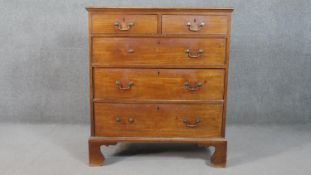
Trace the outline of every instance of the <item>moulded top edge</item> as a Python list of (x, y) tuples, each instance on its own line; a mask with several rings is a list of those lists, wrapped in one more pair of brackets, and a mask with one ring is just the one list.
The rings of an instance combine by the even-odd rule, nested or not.
[(85, 8), (89, 11), (96, 10), (115, 10), (119, 9), (124, 10), (213, 10), (211, 11), (216, 10), (232, 11), (235, 10), (231, 7), (116, 7), (98, 6), (88, 6)]

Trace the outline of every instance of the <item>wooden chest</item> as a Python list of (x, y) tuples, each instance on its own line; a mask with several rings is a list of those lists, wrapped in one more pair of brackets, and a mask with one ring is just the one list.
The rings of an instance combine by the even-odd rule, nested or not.
[(203, 146), (215, 146), (215, 151), (211, 158), (211, 164), (224, 167), (226, 159), (227, 142), (225, 138), (225, 123), (230, 37), (231, 14), (233, 9), (227, 8), (118, 8), (88, 7), (89, 17), (90, 94), (91, 116), (91, 136), (89, 140), (89, 157), (90, 165), (103, 165), (104, 157), (99, 149), (101, 145), (111, 145), (121, 142), (164, 142), (193, 143)]

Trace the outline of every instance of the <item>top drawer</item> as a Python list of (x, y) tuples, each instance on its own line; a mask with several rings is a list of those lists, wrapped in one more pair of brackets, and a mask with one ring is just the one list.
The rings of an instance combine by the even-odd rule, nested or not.
[(226, 16), (214, 15), (215, 16), (199, 15), (163, 15), (162, 18), (162, 32), (165, 34), (227, 34), (228, 30), (228, 17)]
[(152, 34), (157, 33), (157, 15), (110, 15), (98, 14), (94, 14), (92, 17), (92, 33), (96, 33), (117, 34)]

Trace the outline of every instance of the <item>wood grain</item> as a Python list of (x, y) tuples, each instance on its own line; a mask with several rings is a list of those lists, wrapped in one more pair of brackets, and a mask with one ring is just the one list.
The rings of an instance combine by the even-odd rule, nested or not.
[[(120, 66), (124, 65), (128, 66), (139, 65), (162, 65), (166, 66), (173, 65), (181, 67), (184, 65), (189, 66), (194, 66), (199, 65), (202, 67), (212, 65), (225, 65), (226, 40), (222, 38), (213, 38), (209, 39), (191, 38), (126, 38), (120, 37), (114, 38), (94, 37), (93, 40), (93, 53), (92, 51), (93, 64), (100, 65), (107, 65)], [(191, 51), (190, 56), (185, 52), (188, 48)], [(198, 55), (198, 49), (203, 49), (203, 53)], [(191, 58), (192, 55), (199, 56), (196, 58)]]
[[(215, 166), (224, 166), (226, 162), (227, 148), (227, 142), (225, 137), (227, 89), (228, 85), (228, 68), (230, 48), (230, 30), (232, 8), (217, 8), (211, 7), (189, 8), (166, 8), (88, 7), (89, 15), (90, 100), (91, 104), (91, 136), (89, 140), (89, 158), (91, 166), (103, 165), (105, 159), (100, 150), (101, 145), (111, 145), (121, 142), (160, 142), (193, 143), (203, 146), (215, 146), (215, 151), (211, 158), (211, 164)], [(190, 55), (185, 52), (189, 48)], [(119, 27), (114, 24), (119, 21)], [(202, 53), (197, 54), (200, 48)]]
[[(157, 15), (112, 15), (98, 14), (94, 14), (92, 17), (92, 33), (115, 33), (130, 34), (135, 33), (146, 34), (150, 34), (157, 33)], [(116, 27), (114, 25), (115, 22), (122, 22), (124, 18), (125, 23), (133, 22), (135, 26), (131, 27), (128, 31), (121, 31)]]
[(212, 156), (210, 162), (212, 166), (217, 167), (226, 167), (227, 146), (227, 142), (225, 138), (216, 137), (194, 138), (196, 137), (191, 138), (171, 137), (101, 137), (98, 136), (94, 137), (89, 137), (89, 151), (90, 165), (93, 166), (103, 165), (105, 159), (101, 152), (100, 147), (102, 144), (107, 146), (116, 144), (118, 142), (125, 142), (153, 143), (159, 142), (163, 143), (167, 143), (171, 142), (176, 143), (195, 143), (201, 146), (207, 147), (211, 146), (215, 147), (215, 151)]
[(110, 140), (105, 141), (101, 140), (100, 141), (96, 139), (89, 139), (88, 143), (89, 145), (89, 165), (92, 166), (99, 166), (104, 165), (105, 158), (101, 151), (100, 147), (103, 145), (109, 146), (110, 145), (114, 145), (118, 143), (114, 141), (108, 141)]
[[(228, 25), (228, 21), (227, 16), (223, 15), (218, 15), (220, 16), (214, 15), (167, 15), (162, 15), (162, 32), (166, 34), (226, 34), (228, 30), (227, 31)], [(202, 29), (196, 32), (190, 31), (188, 27), (185, 25), (189, 22), (194, 25), (198, 25), (198, 23), (204, 22), (205, 24), (202, 28)]]
[[(95, 115), (95, 130), (96, 136), (129, 137), (137, 136), (158, 137), (214, 137), (220, 136), (222, 119), (222, 104), (119, 104), (95, 103), (94, 107)], [(192, 126), (199, 118), (200, 122), (196, 124)], [(132, 123), (128, 120), (132, 118), (133, 119)], [(184, 123), (184, 119), (188, 120), (188, 122)], [(190, 126), (194, 127), (190, 128)]]
[[(104, 99), (108, 100), (119, 99), (130, 99), (134, 100), (140, 99), (175, 100), (218, 100), (223, 99), (224, 91), (224, 82), (225, 72), (221, 69), (118, 69), (96, 68), (94, 71), (94, 97), (98, 99)], [(202, 87), (196, 91), (190, 91), (185, 88), (184, 84), (186, 81), (190, 81), (191, 86), (195, 86), (198, 83), (203, 83)], [(129, 90), (120, 90), (116, 84), (117, 79), (126, 87), (131, 80), (134, 84)]]
[(156, 6), (151, 7), (147, 7), (129, 6), (101, 6), (95, 5), (97, 6), (88, 6), (85, 8), (89, 11), (101, 11), (101, 12), (105, 10), (113, 10), (114, 12), (127, 10), (128, 11), (146, 11), (148, 12), (156, 10), (157, 11), (178, 11), (186, 14), (187, 10), (192, 10), (195, 12), (200, 10), (204, 10), (205, 12), (212, 11), (218, 11), (220, 10), (232, 12), (234, 8), (230, 7), (219, 7), (213, 6), (215, 7), (210, 6), (206, 7), (154, 7)]

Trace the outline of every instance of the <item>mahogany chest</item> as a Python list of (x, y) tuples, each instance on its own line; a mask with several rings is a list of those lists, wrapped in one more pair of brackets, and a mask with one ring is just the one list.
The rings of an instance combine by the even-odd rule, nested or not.
[(121, 142), (162, 142), (193, 143), (202, 146), (212, 146), (216, 148), (211, 158), (211, 164), (218, 166), (224, 166), (226, 162), (227, 142), (225, 138), (226, 105), (230, 39), (231, 14), (233, 9), (227, 8), (122, 8), (88, 7), (89, 17), (90, 94), (91, 118), (91, 136), (89, 140), (89, 157), (90, 165), (102, 165), (105, 161), (100, 149), (101, 145), (111, 145)]

